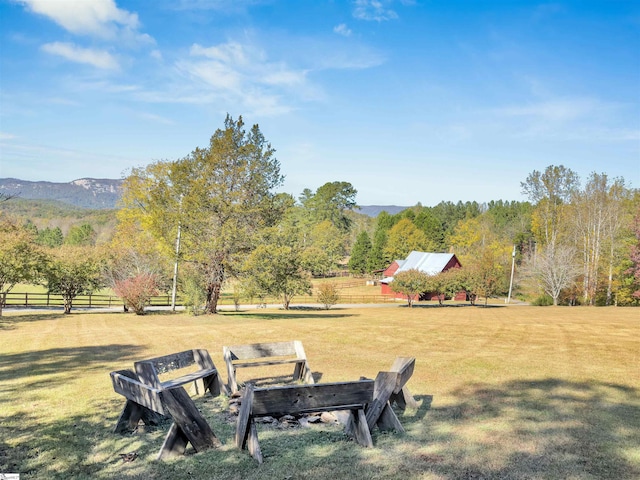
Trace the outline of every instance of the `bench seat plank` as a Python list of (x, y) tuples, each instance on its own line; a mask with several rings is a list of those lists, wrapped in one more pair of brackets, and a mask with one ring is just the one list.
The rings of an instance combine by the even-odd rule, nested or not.
[(361, 380), (353, 382), (339, 382), (323, 384), (300, 385), (266, 388), (255, 388), (252, 384), (248, 384), (243, 396), (236, 426), (235, 442), (237, 447), (242, 449), (247, 448), (251, 455), (260, 463), (264, 462), (258, 439), (258, 434), (255, 422), (255, 418), (267, 416), (277, 416), (309, 412), (343, 410), (349, 411), (349, 421), (346, 433), (353, 436), (356, 442), (365, 447), (371, 447), (373, 444), (364, 409), (373, 400), (374, 392), (374, 380)]
[(187, 384), (188, 383), (214, 375), (218, 373), (216, 369), (211, 369), (207, 370), (201, 370), (197, 371), (169, 380), (165, 381), (161, 381), (161, 385), (162, 389), (170, 389)]
[(306, 360), (294, 359), (285, 359), (281, 360), (260, 361), (250, 362), (238, 362), (234, 361), (233, 364), (234, 368), (253, 367), (262, 366), (266, 366), (282, 364), (293, 364), (295, 363), (304, 364)]
[(293, 381), (303, 381), (308, 384), (313, 384), (314, 380), (301, 341), (295, 340), (286, 342), (259, 343), (243, 345), (223, 346), (223, 356), (226, 364), (228, 376), (228, 387), (231, 393), (236, 393), (238, 389), (236, 374), (237, 368), (243, 368), (291, 364), (295, 365), (292, 377)]
[(288, 386), (254, 390), (252, 415), (256, 416), (265, 415), (274, 416), (319, 411), (327, 409), (335, 410), (361, 408), (373, 400), (374, 384), (373, 380), (364, 380), (356, 382), (341, 382), (322, 384)]

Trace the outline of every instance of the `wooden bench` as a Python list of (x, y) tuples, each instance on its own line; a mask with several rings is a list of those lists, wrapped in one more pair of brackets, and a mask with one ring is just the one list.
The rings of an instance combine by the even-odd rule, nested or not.
[[(202, 380), (205, 394), (208, 389), (213, 396), (218, 396), (221, 392), (228, 393), (219, 373), (206, 349), (194, 349), (135, 362), (134, 367), (140, 381), (146, 385), (155, 389), (162, 390), (172, 389), (190, 383), (195, 383), (197, 392), (197, 381)], [(159, 376), (168, 374), (172, 372), (193, 366), (197, 364), (198, 370), (173, 378), (162, 380)]]
[(283, 415), (338, 410), (348, 410), (350, 414), (349, 422), (345, 431), (353, 436), (357, 443), (370, 448), (373, 444), (364, 409), (373, 400), (374, 390), (374, 383), (371, 379), (359, 381), (306, 385), (296, 385), (267, 388), (256, 388), (250, 382), (246, 387), (239, 412), (236, 428), (235, 442), (238, 448), (243, 449), (247, 448), (249, 452), (259, 463), (263, 463), (263, 457), (258, 441), (257, 431), (254, 419), (259, 417), (272, 416), (278, 417)]
[(193, 401), (181, 385), (175, 385), (165, 389), (154, 388), (140, 381), (132, 370), (121, 370), (110, 373), (114, 391), (124, 396), (127, 400), (114, 430), (119, 433), (135, 428), (140, 420), (147, 424), (155, 424), (158, 415), (167, 415), (173, 418), (173, 422), (166, 436), (157, 458), (162, 459), (172, 455), (184, 453), (189, 442), (197, 452), (222, 445), (198, 410)]
[(295, 364), (293, 375), (293, 381), (303, 381), (308, 384), (315, 384), (302, 343), (297, 341), (266, 343), (260, 343), (245, 345), (223, 346), (223, 356), (227, 367), (228, 377), (228, 386), (231, 393), (238, 392), (236, 369), (241, 368), (265, 366), (284, 364)]

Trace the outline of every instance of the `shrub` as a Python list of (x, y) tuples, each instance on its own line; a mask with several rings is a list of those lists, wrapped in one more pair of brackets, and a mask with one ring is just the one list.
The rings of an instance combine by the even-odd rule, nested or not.
[(329, 309), (338, 302), (340, 297), (339, 292), (337, 286), (333, 283), (322, 283), (318, 288), (318, 302), (324, 305), (325, 309)]
[(554, 304), (553, 299), (552, 297), (546, 294), (543, 294), (532, 301), (531, 304), (535, 306), (550, 306)]
[(137, 315), (143, 315), (145, 306), (149, 304), (151, 297), (158, 294), (159, 277), (151, 273), (142, 273), (131, 277), (121, 280), (115, 282), (114, 286), (114, 290), (117, 295), (122, 298), (126, 308), (132, 308)]
[(203, 282), (196, 276), (188, 276), (183, 280), (182, 291), (183, 302), (187, 312), (195, 316), (204, 313), (207, 299), (207, 295), (206, 291), (203, 287)]

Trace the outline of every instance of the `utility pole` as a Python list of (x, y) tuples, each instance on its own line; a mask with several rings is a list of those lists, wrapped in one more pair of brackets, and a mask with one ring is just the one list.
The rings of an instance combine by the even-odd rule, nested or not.
[(513, 281), (514, 275), (515, 265), (516, 249), (516, 245), (514, 245), (512, 253), (512, 263), (511, 270), (510, 283), (507, 301), (506, 303), (509, 305), (512, 292)]
[(177, 289), (178, 267), (178, 262), (180, 249), (181, 231), (181, 224), (179, 223), (178, 225), (176, 243), (176, 248), (175, 252), (176, 254), (174, 266), (173, 280), (172, 291), (172, 299), (171, 308), (175, 313), (176, 301)]
[[(172, 289), (172, 297), (171, 310), (175, 313), (176, 301), (177, 289), (178, 269), (181, 235), (181, 221), (179, 220), (178, 222), (176, 244), (174, 269)], [(179, 210), (181, 214), (182, 199), (184, 197), (181, 193), (179, 201)]]

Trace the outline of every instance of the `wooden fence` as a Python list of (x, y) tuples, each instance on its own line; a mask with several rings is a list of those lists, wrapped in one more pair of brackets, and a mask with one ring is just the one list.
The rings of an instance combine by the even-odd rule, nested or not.
[[(5, 295), (3, 303), (3, 307), (60, 307), (64, 306), (64, 301), (62, 296), (48, 293), (26, 293), (10, 292)], [(108, 308), (122, 306), (123, 302), (119, 297), (111, 295), (80, 295), (73, 299), (73, 306), (81, 308)], [(171, 295), (153, 296), (150, 302), (150, 306), (171, 306)], [(176, 299), (178, 304), (180, 299)]]
[[(0, 295), (0, 301), (3, 301), (3, 307), (63, 307), (64, 303), (62, 296), (46, 293), (32, 293), (8, 292), (3, 299)], [(124, 304), (119, 297), (111, 295), (82, 295), (76, 297), (73, 301), (74, 308), (113, 308), (120, 307)], [(396, 301), (392, 295), (348, 295), (340, 293), (338, 304), (353, 304), (392, 303)], [(282, 303), (281, 298), (267, 297), (262, 300), (254, 299), (242, 299), (239, 305), (262, 304), (277, 305)], [(149, 306), (154, 307), (171, 306), (171, 295), (152, 296)], [(296, 296), (291, 300), (291, 305), (302, 304), (319, 304), (317, 297), (313, 296)], [(218, 304), (223, 305), (234, 305), (231, 295), (223, 295)], [(176, 300), (176, 305), (182, 305), (182, 300), (179, 295)]]

